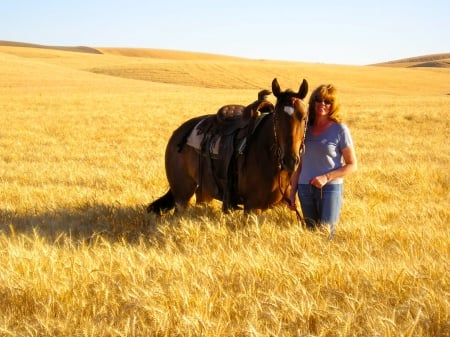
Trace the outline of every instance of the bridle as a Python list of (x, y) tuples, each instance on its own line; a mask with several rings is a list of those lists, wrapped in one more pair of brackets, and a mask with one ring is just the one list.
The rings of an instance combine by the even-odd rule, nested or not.
[[(278, 124), (279, 112), (276, 108), (273, 114), (273, 121), (274, 139), (276, 150), (278, 173), (278, 187), (284, 201), (290, 206), (290, 199), (285, 195), (289, 185), (284, 190), (282, 189), (281, 172), (283, 170), (282, 159), (282, 151), (280, 146), (278, 142)], [(293, 118), (296, 118), (293, 116), (296, 111), (295, 105), (300, 104), (305, 105), (301, 99), (295, 97), (291, 97), (292, 105), (285, 105), (282, 111), (289, 115)], [(305, 115), (300, 121), (300, 123), (304, 122), (305, 124), (303, 135), (299, 151), (300, 159), (305, 151), (305, 141), (308, 122), (308, 113), (305, 113)], [(300, 224), (304, 224), (300, 213), (296, 207), (295, 209), (296, 217)]]
[[(279, 144), (278, 140), (279, 116), (280, 112), (276, 109), (273, 113), (273, 122), (274, 142), (275, 152), (277, 159), (278, 169), (279, 171), (283, 170), (282, 159), (282, 150)], [(291, 105), (285, 105), (283, 108), (283, 112), (288, 114), (291, 118), (295, 118), (294, 115), (295, 112), (299, 112), (295, 107), (296, 104), (300, 104), (304, 105), (304, 102), (300, 99), (296, 97), (291, 97)], [(308, 120), (308, 114), (306, 113), (304, 117), (299, 121), (305, 123), (304, 131), (299, 151), (299, 156), (301, 157), (305, 150), (305, 142)], [(281, 189), (281, 184), (279, 188)]]

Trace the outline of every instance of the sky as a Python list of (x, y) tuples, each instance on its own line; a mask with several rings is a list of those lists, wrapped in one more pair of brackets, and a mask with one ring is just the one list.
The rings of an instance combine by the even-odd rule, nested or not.
[(365, 65), (423, 55), (450, 52), (450, 1), (446, 0), (375, 0), (371, 1), (337, 0), (308, 1), (296, 0), (229, 0), (223, 1), (205, 0), (44, 0), (2, 0), (0, 4), (0, 40), (62, 46), (117, 47), (164, 49), (209, 53), (257, 59), (336, 64)]

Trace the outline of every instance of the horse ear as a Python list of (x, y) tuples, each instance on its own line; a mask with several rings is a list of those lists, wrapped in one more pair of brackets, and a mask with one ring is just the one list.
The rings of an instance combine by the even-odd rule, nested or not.
[(278, 82), (276, 78), (274, 78), (272, 82), (272, 91), (274, 95), (274, 96), (278, 97), (280, 93), (281, 90)]
[(308, 83), (304, 78), (300, 87), (297, 95), (296, 96), (301, 99), (302, 99), (307, 96), (308, 90)]

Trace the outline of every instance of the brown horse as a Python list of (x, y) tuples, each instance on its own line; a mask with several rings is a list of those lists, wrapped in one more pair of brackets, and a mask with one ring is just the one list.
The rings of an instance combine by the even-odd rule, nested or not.
[[(304, 78), (297, 93), (291, 90), (281, 91), (276, 77), (272, 82), (272, 91), (277, 99), (273, 112), (264, 114), (250, 124), (254, 126), (246, 139), (244, 151), (235, 152), (233, 165), (236, 170), (235, 189), (237, 203), (243, 205), (245, 212), (254, 212), (259, 213), (284, 200), (288, 200), (290, 183), (290, 177), (299, 164), (307, 123), (307, 111), (302, 100), (308, 92), (308, 83)], [(211, 175), (211, 170), (205, 169), (206, 157), (195, 148), (186, 144), (186, 138), (199, 123), (206, 118), (211, 118), (211, 114), (190, 119), (176, 129), (169, 140), (165, 155), (165, 167), (170, 189), (166, 194), (153, 202), (147, 208), (148, 212), (160, 213), (173, 209), (176, 205), (186, 207), (195, 193), (197, 203), (202, 202), (208, 202), (214, 199), (222, 200), (222, 194), (217, 194), (217, 181)]]

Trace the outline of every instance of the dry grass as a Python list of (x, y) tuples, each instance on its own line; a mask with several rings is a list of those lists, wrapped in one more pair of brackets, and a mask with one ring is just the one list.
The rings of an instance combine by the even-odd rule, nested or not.
[[(0, 48), (1, 69), (0, 100), (3, 126), (0, 131), (0, 312), (0, 336), (450, 336), (449, 299), (449, 176), (450, 152), (446, 131), (450, 129), (449, 69), (404, 69), (380, 67), (359, 67), (230, 59), (101, 55), (6, 46)], [(189, 117), (212, 112), (225, 103), (251, 103), (260, 88), (267, 88), (275, 76), (283, 87), (297, 88), (304, 76), (313, 88), (323, 82), (333, 82), (340, 88), (346, 120), (353, 132), (360, 166), (358, 172), (346, 180), (344, 209), (335, 242), (327, 240), (327, 233), (305, 232), (286, 208), (275, 208), (259, 218), (238, 213), (222, 215), (219, 203), (193, 207), (185, 212), (161, 218), (144, 213), (145, 205), (167, 190), (163, 161), (164, 147), (173, 129)]]

